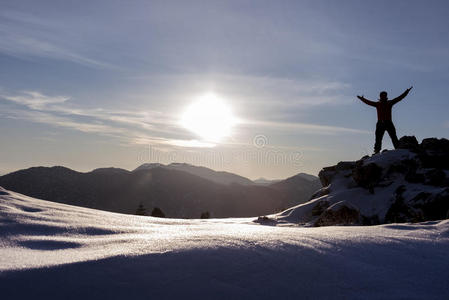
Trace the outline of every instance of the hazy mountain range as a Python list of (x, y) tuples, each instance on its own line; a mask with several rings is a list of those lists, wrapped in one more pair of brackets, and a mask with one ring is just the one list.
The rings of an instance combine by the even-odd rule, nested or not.
[(212, 217), (232, 217), (255, 216), (273, 213), (307, 201), (310, 197), (321, 185), (317, 177), (302, 173), (283, 180), (256, 182), (244, 177), (232, 173), (215, 171), (204, 167), (200, 167), (187, 164), (174, 163), (169, 165), (155, 164), (144, 164), (132, 171), (116, 168), (102, 168), (84, 173), (75, 171), (61, 166), (51, 167), (35, 167), (10, 173), (0, 177), (0, 185), (7, 189), (19, 192), (34, 197), (56, 202), (123, 213), (134, 214), (140, 203), (149, 213), (155, 207), (160, 207), (167, 217), (190, 218), (198, 218), (202, 212), (208, 211)]
[(232, 183), (235, 183), (243, 185), (250, 185), (255, 183), (247, 178), (231, 173), (223, 171), (217, 171), (204, 167), (200, 166), (196, 166), (184, 163), (172, 163), (168, 165), (164, 165), (159, 163), (147, 163), (140, 166), (133, 171), (135, 171), (152, 169), (158, 167), (162, 167), (168, 169), (183, 171), (212, 181), (216, 183), (228, 185)]

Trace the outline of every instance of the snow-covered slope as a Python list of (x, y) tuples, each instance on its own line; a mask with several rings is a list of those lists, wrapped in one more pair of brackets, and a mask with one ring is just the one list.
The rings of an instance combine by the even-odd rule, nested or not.
[(449, 241), (449, 221), (439, 221), (416, 224), (396, 224), (362, 227), (356, 226), (307, 228), (287, 223), (282, 226), (262, 226), (249, 219), (221, 219), (199, 220), (164, 219), (125, 215), (43, 201), (0, 189), (0, 298), (5, 299), (192, 299), (312, 299), (321, 298), (344, 299), (448, 299)]

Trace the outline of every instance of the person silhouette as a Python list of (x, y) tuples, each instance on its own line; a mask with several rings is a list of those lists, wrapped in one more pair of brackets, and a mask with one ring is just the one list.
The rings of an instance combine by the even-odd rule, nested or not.
[(371, 101), (367, 99), (363, 96), (357, 96), (361, 101), (371, 106), (376, 107), (378, 120), (376, 125), (375, 138), (374, 152), (375, 154), (380, 152), (382, 145), (382, 141), (385, 131), (387, 131), (396, 150), (398, 146), (398, 140), (395, 127), (392, 121), (392, 106), (400, 101), (405, 98), (413, 87), (412, 86), (399, 96), (392, 100), (388, 100), (388, 96), (386, 91), (381, 91), (379, 97), (379, 101)]

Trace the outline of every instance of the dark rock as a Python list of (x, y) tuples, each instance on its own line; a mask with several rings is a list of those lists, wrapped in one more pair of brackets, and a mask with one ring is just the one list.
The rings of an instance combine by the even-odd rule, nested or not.
[(424, 183), (425, 179), (425, 178), (424, 174), (420, 173), (413, 172), (409, 172), (405, 175), (404, 179), (409, 182), (412, 183)]
[(330, 167), (326, 167), (321, 170), (318, 175), (322, 184), (323, 188), (324, 187), (328, 186), (337, 172), (336, 170), (336, 166), (332, 166)]
[(337, 170), (335, 171), (340, 171), (351, 170), (355, 168), (356, 166), (356, 162), (352, 161), (342, 161), (338, 163), (335, 168)]
[(417, 205), (430, 201), (428, 200), (432, 198), (432, 194), (427, 192), (421, 192), (412, 199), (411, 198), (411, 203), (417, 203), (419, 204)]
[(407, 160), (403, 160), (393, 163), (388, 169), (387, 174), (398, 173), (407, 174), (410, 172), (416, 172), (418, 165), (417, 161), (412, 159), (405, 159)]
[(344, 204), (339, 205), (337, 203), (334, 208), (331, 207), (324, 211), (315, 223), (314, 226), (320, 226), (343, 225), (352, 225), (360, 223), (360, 215), (359, 211), (353, 208), (349, 207)]
[(329, 206), (329, 202), (327, 201), (319, 201), (312, 209), (312, 216), (318, 216), (322, 214)]
[(267, 225), (275, 225), (277, 223), (276, 220), (273, 219), (266, 216), (260, 216), (255, 220), (253, 222), (262, 224)]
[(394, 178), (394, 176), (392, 175), (399, 174), (403, 174), (406, 181), (410, 182), (411, 183), (423, 183), (425, 178), (423, 174), (419, 173), (417, 173), (419, 166), (418, 162), (414, 159), (407, 159), (400, 161), (396, 162), (389, 167), (386, 173), (390, 178)]
[(448, 217), (449, 205), (449, 188), (446, 188), (444, 191), (435, 195), (429, 195), (426, 193), (421, 193), (417, 195), (417, 199), (413, 199), (414, 202), (418, 202), (414, 207), (420, 209), (423, 213), (423, 220), (439, 220), (444, 219)]
[(374, 163), (370, 163), (366, 165), (357, 166), (353, 171), (352, 176), (355, 182), (360, 186), (365, 188), (372, 189), (380, 180), (382, 176), (382, 168), (376, 164)]
[(394, 181), (392, 180), (385, 180), (381, 181), (380, 183), (378, 183), (377, 187), (387, 187), (394, 183)]
[(421, 150), (420, 157), (421, 162), (422, 160), (423, 167), (428, 168), (436, 168), (449, 169), (449, 140), (443, 138), (443, 139), (432, 138), (428, 138), (423, 140), (420, 146)]
[(311, 197), (310, 200), (315, 199), (321, 197), (325, 195), (328, 195), (330, 192), (329, 187), (327, 186), (325, 187), (324, 187), (315, 192)]
[(410, 207), (405, 204), (404, 201), (403, 194), (406, 188), (403, 184), (396, 189), (395, 194), (395, 202), (391, 206), (387, 212), (385, 219), (385, 223), (389, 223), (412, 222), (416, 222), (424, 220), (419, 214)]
[(424, 153), (420, 153), (419, 158), (424, 168), (440, 168), (444, 169), (449, 170), (449, 155), (443, 154), (434, 155), (436, 154), (430, 154), (426, 152), (422, 152)]
[(447, 184), (446, 175), (444, 171), (440, 169), (431, 169), (424, 174), (424, 183), (428, 185), (439, 186), (444, 186)]
[(417, 150), (419, 146), (418, 142), (415, 136), (404, 136), (400, 138), (398, 143), (397, 148), (402, 149)]
[(326, 171), (336, 171), (336, 166), (327, 166), (329, 167), (325, 167), (321, 170)]
[(449, 152), (449, 140), (444, 138), (440, 139), (434, 138), (425, 138), (427, 139), (423, 139), (420, 145), (421, 149), (428, 151), (441, 152)]

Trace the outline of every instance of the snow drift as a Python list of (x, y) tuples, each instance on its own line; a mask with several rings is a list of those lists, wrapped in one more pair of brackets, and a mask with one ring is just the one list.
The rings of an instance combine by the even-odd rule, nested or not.
[(449, 221), (438, 221), (414, 224), (395, 224), (375, 226), (335, 226), (308, 228), (289, 223), (278, 226), (261, 226), (247, 219), (180, 220), (126, 215), (44, 201), (1, 189), (0, 194), (0, 295), (2, 299), (187, 299), (199, 298), (220, 299), (313, 299), (321, 298), (348, 299), (449, 299), (449, 277), (445, 275), (449, 267), (447, 256), (449, 249)]

